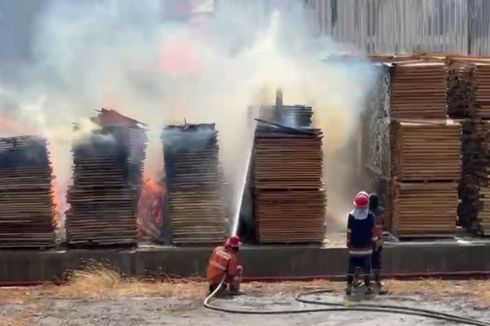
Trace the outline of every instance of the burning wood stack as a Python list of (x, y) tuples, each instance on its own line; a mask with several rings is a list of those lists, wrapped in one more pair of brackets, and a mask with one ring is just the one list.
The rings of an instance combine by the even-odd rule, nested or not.
[(263, 110), (261, 117), (273, 117), (273, 123), (261, 120), (255, 131), (253, 175), (253, 188), (255, 225), (257, 238), (260, 243), (322, 243), (325, 235), (326, 194), (323, 187), (322, 174), (323, 161), (322, 142), (323, 135), (320, 129), (309, 128), (311, 124), (312, 111), (311, 107), (299, 106), (283, 106), (281, 95), (275, 107)]
[(462, 119), (463, 130), (462, 139), (463, 164), (462, 175), (462, 181), (459, 188), (461, 203), (459, 209), (459, 220), (462, 226), (474, 232), (482, 233), (486, 235), (490, 234), (490, 187), (489, 180), (490, 154), (489, 148), (490, 140), (490, 63), (460, 59), (453, 62), (450, 67), (450, 85), (448, 89), (449, 113), (451, 117)]
[(35, 136), (23, 136), (8, 138), (0, 138), (0, 248), (44, 248), (54, 246), (55, 238), (54, 231), (55, 227), (52, 182), (52, 170), (49, 159), (46, 140)]
[(217, 137), (218, 133), (214, 124), (186, 124), (179, 126), (168, 126), (164, 128), (162, 135), (165, 167), (169, 206), (169, 215), (172, 240), (173, 244), (213, 244), (222, 243), (226, 236), (225, 223), (225, 218), (222, 189), (222, 179), (219, 167), (219, 149)]
[(113, 245), (136, 244), (136, 211), (142, 176), (143, 162), (145, 157), (146, 139), (145, 131), (138, 122), (121, 115), (115, 111), (102, 109), (97, 118), (92, 119), (102, 128), (73, 147), (73, 183), (68, 192), (68, 201), (71, 207), (67, 214), (66, 226), (68, 244), (73, 245)]

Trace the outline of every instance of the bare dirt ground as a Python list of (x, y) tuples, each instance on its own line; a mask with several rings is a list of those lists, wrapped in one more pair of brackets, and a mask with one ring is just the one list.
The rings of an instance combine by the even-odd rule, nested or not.
[[(380, 313), (358, 312), (324, 312), (304, 314), (263, 316), (229, 314), (208, 310), (202, 307), (202, 301), (206, 292), (206, 284), (196, 281), (175, 281), (169, 280), (150, 282), (123, 279), (114, 271), (99, 268), (76, 273), (69, 284), (61, 286), (50, 285), (26, 288), (0, 288), (0, 325), (84, 325), (170, 325), (177, 326), (204, 325), (269, 325), (273, 326), (312, 325), (420, 325), (443, 325), (447, 323), (418, 317)], [(475, 318), (484, 321), (490, 322), (490, 280), (458, 281), (424, 280), (420, 281), (387, 281), (386, 285), (391, 295), (373, 298), (369, 303), (380, 303), (419, 307)], [(316, 289), (333, 289), (335, 293), (320, 295), (320, 299), (341, 302), (343, 284), (324, 281), (313, 282), (249, 283), (242, 288), (248, 295), (227, 299), (220, 299), (214, 302), (223, 307), (262, 309), (295, 309), (308, 307), (315, 308), (319, 306), (304, 305), (293, 300), (294, 293)]]

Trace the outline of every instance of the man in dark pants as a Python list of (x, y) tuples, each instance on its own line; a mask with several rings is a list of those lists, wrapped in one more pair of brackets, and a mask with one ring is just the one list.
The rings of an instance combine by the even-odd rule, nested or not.
[(348, 214), (347, 233), (347, 246), (349, 250), (349, 260), (347, 278), (347, 283), (346, 294), (350, 295), (352, 291), (352, 287), (354, 279), (354, 274), (357, 267), (361, 268), (364, 274), (364, 279), (366, 294), (371, 294), (372, 290), (370, 282), (371, 270), (371, 257), (373, 250), (373, 246), (377, 239), (374, 234), (375, 221), (373, 215), (369, 209), (369, 199), (368, 194), (364, 192), (359, 192), (354, 199), (354, 209)]
[(383, 220), (382, 216), (384, 209), (381, 205), (378, 196), (374, 193), (369, 194), (369, 208), (370, 212), (374, 215), (375, 219), (375, 236), (378, 240), (374, 243), (373, 252), (371, 257), (371, 261), (373, 273), (375, 284), (380, 294), (383, 293), (382, 288), (381, 276), (382, 260), (383, 238)]

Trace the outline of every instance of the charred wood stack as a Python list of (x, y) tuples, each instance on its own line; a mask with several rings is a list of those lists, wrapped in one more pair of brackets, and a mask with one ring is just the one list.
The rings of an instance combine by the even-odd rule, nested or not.
[(146, 142), (145, 130), (140, 127), (138, 123), (113, 111), (102, 110), (98, 118), (101, 129), (73, 146), (73, 185), (69, 188), (67, 199), (71, 206), (66, 215), (66, 223), (67, 239), (69, 245), (92, 246), (115, 245), (126, 245), (135, 244), (137, 240), (136, 210), (140, 191), (143, 166), (145, 156)]
[(162, 135), (164, 159), (169, 206), (169, 217), (171, 228), (172, 244), (213, 244), (222, 243), (226, 235), (225, 218), (222, 189), (222, 180), (219, 165), (219, 149), (217, 137), (218, 133), (214, 124), (188, 124), (179, 126), (168, 126), (164, 128)]
[(55, 226), (52, 181), (52, 170), (49, 159), (46, 140), (35, 136), (22, 136), (9, 138), (0, 138), (0, 248), (44, 248), (54, 246), (55, 240), (54, 230)]
[(326, 197), (322, 181), (322, 167), (323, 163), (322, 142), (323, 135), (319, 129), (296, 129), (271, 125), (260, 125), (256, 128), (254, 148), (253, 180), (254, 186), (254, 211), (258, 241), (262, 243), (322, 243), (324, 239), (324, 231)]
[(456, 119), (475, 117), (477, 114), (475, 97), (476, 95), (476, 86), (474, 82), (474, 67), (466, 63), (456, 62), (450, 64), (448, 72), (448, 93), (447, 97), (448, 103), (448, 113), (449, 117)]
[(459, 194), (461, 201), (458, 211), (460, 224), (474, 233), (490, 234), (490, 198), (488, 178), (489, 178), (490, 154), (489, 150), (490, 140), (490, 117), (490, 63), (461, 60), (457, 60), (450, 65), (448, 96), (448, 108), (452, 108), (449, 112), (451, 117), (462, 119), (463, 132), (462, 137), (462, 144), (463, 161), (461, 181), (459, 188)]
[(260, 112), (260, 116), (263, 120), (274, 122), (286, 126), (297, 128), (309, 128), (312, 124), (312, 120), (313, 112), (312, 107), (301, 105), (282, 105), (280, 106), (276, 106), (262, 107)]

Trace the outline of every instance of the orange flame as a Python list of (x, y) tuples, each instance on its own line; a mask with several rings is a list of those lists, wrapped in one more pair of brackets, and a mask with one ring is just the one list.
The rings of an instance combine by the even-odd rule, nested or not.
[(138, 204), (137, 220), (138, 222), (138, 233), (141, 238), (154, 241), (160, 240), (160, 231), (164, 221), (164, 217), (162, 209), (166, 192), (164, 187), (154, 178), (146, 178), (142, 184), (140, 196)]
[(66, 200), (60, 185), (58, 184), (60, 183), (55, 180), (57, 179), (53, 179), (51, 186), (52, 186), (53, 194), (52, 200), (53, 200), (54, 215), (55, 221), (55, 225), (60, 228), (62, 220), (61, 222), (61, 220), (66, 206)]
[(162, 72), (172, 75), (193, 75), (199, 72), (200, 68), (199, 65), (198, 58), (193, 50), (187, 37), (185, 36), (178, 37), (175, 37), (169, 41), (160, 48), (160, 58), (159, 67)]

